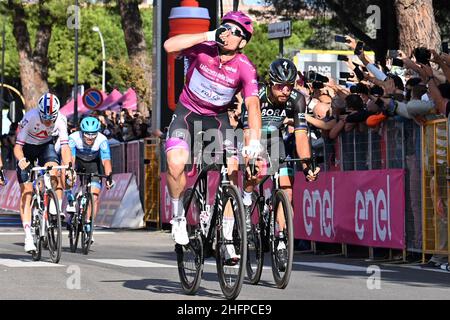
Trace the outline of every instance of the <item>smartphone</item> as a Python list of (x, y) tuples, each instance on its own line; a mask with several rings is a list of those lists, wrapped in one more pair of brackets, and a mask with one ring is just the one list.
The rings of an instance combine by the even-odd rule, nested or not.
[(358, 66), (354, 69), (354, 72), (360, 82), (361, 81), (364, 79), (364, 74)]
[(403, 60), (396, 58), (394, 58), (392, 64), (394, 66), (403, 67), (404, 65)]
[(344, 86), (346, 87), (347, 83), (345, 80), (339, 80), (339, 85)]
[(340, 78), (346, 78), (344, 79), (352, 78), (352, 77), (351, 73), (347, 72), (340, 72)]
[(337, 60), (340, 61), (347, 61), (349, 60), (347, 56), (345, 55), (338, 55)]
[(335, 35), (335, 42), (344, 43), (348, 42), (347, 41), (345, 37), (346, 36), (339, 35)]
[(442, 52), (448, 54), (449, 54), (448, 42), (442, 42)]
[(354, 52), (355, 55), (360, 55), (362, 50), (363, 50), (364, 42), (360, 41), (358, 41), (355, 49)]
[(388, 58), (397, 58), (398, 56), (398, 50), (394, 50), (390, 49), (389, 51), (388, 49)]

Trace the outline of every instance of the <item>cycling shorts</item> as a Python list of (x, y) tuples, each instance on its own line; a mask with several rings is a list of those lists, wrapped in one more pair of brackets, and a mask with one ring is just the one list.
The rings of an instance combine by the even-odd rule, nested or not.
[[(33, 165), (36, 160), (38, 161), (38, 166), (43, 166), (49, 162), (54, 162), (60, 165), (60, 160), (55, 150), (54, 145), (52, 141), (41, 145), (25, 144), (23, 146), (23, 153), (25, 158)], [(29, 177), (29, 172), (26, 170), (21, 170), (19, 166), (17, 160), (16, 167), (16, 171), (17, 177), (19, 184), (23, 184), (24, 182), (28, 181)]]
[[(85, 161), (77, 157), (76, 156), (75, 167), (77, 172), (86, 173), (94, 173), (103, 175), (104, 174), (104, 170), (103, 165), (100, 158), (97, 158), (92, 161)], [(94, 176), (91, 180), (91, 187), (97, 188), (100, 189), (102, 188), (102, 181), (100, 177)], [(81, 177), (82, 180), (85, 177)]]
[(166, 152), (176, 149), (183, 149), (187, 151), (192, 155), (192, 151), (196, 152), (197, 150), (193, 150), (195, 145), (199, 140), (197, 135), (200, 131), (204, 131), (203, 142), (205, 148), (214, 143), (212, 150), (219, 152), (225, 151), (233, 157), (237, 158), (236, 153), (236, 149), (237, 139), (233, 128), (230, 123), (228, 114), (227, 112), (212, 116), (207, 116), (198, 114), (186, 108), (179, 102), (174, 113), (169, 127), (168, 136), (166, 143)]

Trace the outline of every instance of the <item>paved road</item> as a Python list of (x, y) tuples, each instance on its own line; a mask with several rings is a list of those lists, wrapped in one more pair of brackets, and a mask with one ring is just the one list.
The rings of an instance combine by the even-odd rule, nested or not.
[[(0, 299), (156, 299), (164, 300), (215, 299), (223, 298), (217, 279), (214, 260), (208, 260), (199, 292), (196, 296), (185, 296), (180, 288), (172, 242), (169, 233), (161, 231), (96, 231), (93, 250), (88, 256), (69, 252), (67, 234), (64, 238), (64, 250), (60, 263), (56, 265), (48, 262), (48, 253), (44, 252), (43, 262), (33, 262), (30, 255), (23, 253), (23, 237), (21, 229), (0, 228), (0, 295)], [(423, 269), (417, 265), (405, 265), (383, 264), (339, 257), (296, 253), (294, 268), (289, 286), (284, 290), (274, 288), (270, 265), (263, 272), (261, 285), (255, 287), (245, 282), (239, 300), (316, 299), (450, 299), (450, 272), (432, 269)], [(369, 290), (367, 285), (369, 275), (366, 268), (371, 265), (380, 267), (380, 289)], [(377, 281), (368, 283), (376, 286)]]

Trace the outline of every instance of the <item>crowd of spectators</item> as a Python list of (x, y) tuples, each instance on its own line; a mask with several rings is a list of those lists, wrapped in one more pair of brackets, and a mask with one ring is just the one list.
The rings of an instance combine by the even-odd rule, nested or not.
[[(102, 133), (106, 136), (111, 144), (147, 138), (151, 135), (150, 129), (151, 125), (151, 111), (149, 116), (146, 117), (136, 110), (132, 110), (122, 108), (117, 112), (109, 109), (101, 111), (97, 110), (92, 111), (88, 116), (94, 116), (98, 118), (102, 127), (100, 131)], [(68, 128), (70, 132), (76, 131), (77, 129), (73, 122), (69, 119), (68, 124)]]

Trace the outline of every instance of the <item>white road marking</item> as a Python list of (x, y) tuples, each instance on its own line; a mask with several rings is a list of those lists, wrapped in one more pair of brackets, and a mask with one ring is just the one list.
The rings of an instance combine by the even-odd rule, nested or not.
[(64, 267), (64, 265), (47, 262), (39, 261), (33, 261), (30, 259), (0, 259), (0, 265), (3, 265), (7, 267)]
[[(0, 236), (20, 236), (20, 235), (24, 236), (24, 232), (0, 232)], [(115, 232), (109, 231), (98, 231), (94, 230), (94, 232), (95, 236), (100, 235), (108, 235), (115, 234)], [(69, 232), (67, 231), (62, 231), (63, 236), (64, 235), (68, 235)]]
[(114, 265), (123, 267), (136, 268), (150, 268), (154, 267), (169, 268), (176, 268), (176, 266), (172, 265), (156, 263), (147, 261), (132, 259), (87, 259), (90, 261), (101, 263)]
[(439, 269), (441, 268), (428, 268), (426, 267), (424, 268), (420, 266), (409, 266), (403, 265), (405, 266), (401, 266), (401, 267), (410, 269), (426, 271), (438, 272), (442, 273), (446, 273), (450, 275), (450, 271)]
[[(298, 265), (317, 268), (329, 269), (341, 271), (358, 272), (362, 272), (366, 273), (367, 271), (367, 267), (363, 267), (359, 266), (349, 265), (334, 263), (311, 262), (293, 262), (294, 265)], [(397, 272), (399, 271), (389, 270), (381, 270), (381, 272)]]

